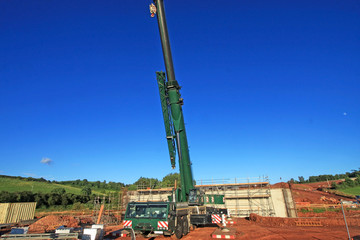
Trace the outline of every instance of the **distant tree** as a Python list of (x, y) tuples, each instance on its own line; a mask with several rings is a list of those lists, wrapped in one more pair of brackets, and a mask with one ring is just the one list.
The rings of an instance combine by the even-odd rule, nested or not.
[(83, 209), (83, 205), (79, 202), (77, 202), (73, 204), (73, 209), (75, 210), (79, 210)]
[(354, 181), (347, 177), (346, 179), (345, 177), (344, 185), (346, 185), (348, 187), (354, 187), (355, 185)]
[(137, 190), (137, 186), (133, 184), (128, 186), (128, 190), (132, 191)]
[(135, 189), (133, 190), (140, 188), (152, 188), (152, 189), (156, 188), (159, 184), (160, 183), (158, 179), (150, 178), (141, 177), (132, 185), (135, 185)]
[(81, 199), (81, 203), (86, 203), (90, 201), (90, 196), (83, 195), (79, 198)]
[(87, 186), (88, 184), (88, 180), (86, 179), (85, 178), (82, 182), (83, 187), (84, 186)]
[(355, 182), (354, 180), (355, 185), (359, 186), (360, 184), (360, 174), (357, 174), (356, 177)]
[(92, 192), (91, 188), (87, 187), (83, 187), (85, 188), (82, 188), (81, 193), (86, 196), (90, 196)]
[(37, 203), (36, 207), (39, 208), (43, 207), (47, 207), (48, 206), (47, 195), (40, 193), (36, 193), (35, 196), (35, 200)]
[(28, 191), (21, 191), (23, 192), (18, 192), (16, 193), (17, 197), (16, 201), (19, 202), (33, 202), (35, 201), (34, 194), (32, 192)]
[(51, 193), (56, 193), (61, 195), (66, 193), (66, 190), (63, 188), (56, 188), (52, 190)]
[(309, 181), (310, 183), (314, 182), (318, 182), (319, 180), (319, 176), (311, 176), (309, 177)]
[(71, 201), (74, 203), (78, 202), (81, 203), (82, 196), (80, 195), (72, 194), (71, 197)]
[(60, 195), (55, 193), (51, 193), (49, 196), (48, 200), (48, 204), (49, 206), (60, 205), (62, 200), (62, 199)]
[(3, 203), (8, 203), (15, 202), (17, 201), (16, 196), (14, 193), (12, 193), (5, 191), (1, 191), (0, 194), (0, 202)]
[(169, 187), (173, 187), (175, 183), (175, 180), (177, 184), (179, 187), (181, 183), (180, 180), (180, 174), (178, 173), (171, 173), (167, 175), (162, 179), (161, 186), (162, 187), (164, 188)]
[(64, 195), (61, 195), (61, 205), (65, 206), (69, 204), (69, 199), (67, 195), (66, 194), (62, 194)]
[(110, 181), (108, 184), (108, 189), (117, 190), (119, 190), (119, 188), (117, 184), (118, 183), (112, 182)]
[(303, 176), (299, 176), (298, 179), (299, 179), (299, 183), (304, 183), (305, 181), (304, 177)]
[(75, 185), (80, 186), (81, 185), (81, 181), (82, 180), (78, 179), (75, 181)]
[(348, 177), (347, 176), (346, 174), (340, 174), (340, 179), (344, 179)]
[(100, 182), (100, 188), (102, 189), (106, 189), (106, 181), (102, 182)]

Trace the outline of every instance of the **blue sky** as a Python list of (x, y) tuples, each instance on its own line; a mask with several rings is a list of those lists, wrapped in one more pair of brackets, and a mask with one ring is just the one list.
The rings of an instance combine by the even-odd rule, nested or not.
[[(183, 106), (194, 176), (196, 180), (202, 179), (243, 178), (268, 175), (272, 183), (302, 176), (343, 173), (360, 167), (360, 1), (352, 1), (218, 1), (183, 1), (165, 0), (165, 4), (176, 77), (182, 87)], [(165, 70), (156, 19), (150, 17), (148, 6), (152, 1), (115, 0), (99, 1), (85, 0), (69, 1), (29, 0), (0, 1), (0, 155), (1, 163), (0, 174), (41, 177), (53, 180), (67, 180), (82, 179), (134, 183), (140, 176), (160, 178), (172, 172), (168, 155), (159, 97), (154, 71)]]

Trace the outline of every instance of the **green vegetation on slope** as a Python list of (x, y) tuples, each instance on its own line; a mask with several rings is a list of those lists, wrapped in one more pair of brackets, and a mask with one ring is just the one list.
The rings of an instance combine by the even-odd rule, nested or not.
[(340, 189), (338, 190), (347, 194), (354, 195), (360, 195), (360, 186), (355, 186), (357, 187), (352, 187), (344, 189)]
[(65, 188), (66, 193), (77, 194), (81, 194), (81, 191), (85, 188), (90, 188), (93, 194), (100, 195), (122, 191), (125, 186), (130, 190), (144, 189), (149, 188), (155, 189), (162, 188), (173, 187), (175, 182), (180, 186), (180, 177), (179, 173), (172, 173), (165, 176), (161, 181), (155, 178), (140, 177), (135, 183), (126, 185), (120, 182), (93, 181), (89, 181), (86, 179), (80, 180), (80, 179), (68, 181), (52, 181), (42, 178), (38, 178), (0, 175), (0, 191), (15, 192), (29, 191), (33, 193), (50, 193), (57, 188)]
[[(82, 190), (82, 188), (80, 187), (76, 187), (49, 182), (47, 181), (29, 181), (25, 179), (9, 178), (11, 177), (0, 176), (0, 191), (15, 192), (29, 191), (35, 193), (50, 193), (55, 189), (60, 188), (64, 188), (66, 192), (66, 193), (70, 193), (80, 195)], [(91, 192), (98, 195), (102, 195), (103, 194), (99, 191), (93, 191)]]
[[(51, 210), (82, 209), (92, 207), (97, 195), (102, 195), (106, 193), (104, 197), (106, 203), (108, 204), (111, 196), (111, 202), (121, 202), (121, 192), (124, 184), (120, 183), (100, 181), (92, 182), (86, 180), (64, 181), (65, 182), (51, 181), (41, 178), (30, 178), (12, 176), (0, 175), (0, 203), (9, 202), (37, 202), (37, 209)], [(145, 178), (141, 177), (136, 183), (127, 186), (130, 189), (136, 189), (139, 187), (150, 188), (157, 188), (173, 186), (175, 181), (180, 182), (180, 177), (178, 173), (173, 173), (164, 177), (162, 181), (152, 178)]]

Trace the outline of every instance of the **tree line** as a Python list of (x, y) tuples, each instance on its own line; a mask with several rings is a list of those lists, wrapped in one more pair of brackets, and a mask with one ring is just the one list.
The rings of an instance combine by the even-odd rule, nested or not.
[(140, 177), (136, 182), (132, 184), (127, 186), (128, 190), (148, 189), (156, 189), (163, 188), (174, 187), (175, 181), (179, 187), (181, 183), (180, 180), (180, 174), (178, 173), (172, 173), (167, 175), (161, 180), (161, 181), (156, 178), (150, 178)]
[(135, 183), (131, 184), (126, 184), (119, 182), (107, 182), (104, 180), (103, 182), (97, 181), (92, 182), (87, 180), (88, 179), (80, 180), (80, 179), (72, 181), (60, 181), (56, 182), (56, 183), (78, 187), (88, 187), (92, 189), (102, 189), (119, 191), (125, 187), (129, 190), (145, 189), (147, 188), (156, 189), (160, 188), (173, 187), (176, 180), (178, 186), (180, 183), (180, 173), (172, 173), (167, 175), (161, 180), (156, 178), (152, 178), (140, 177)]
[(327, 181), (334, 180), (338, 180), (350, 178), (359, 178), (360, 176), (360, 167), (359, 170), (351, 170), (351, 172), (347, 172), (343, 174), (337, 174), (333, 175), (329, 174), (323, 175), (311, 176), (310, 175), (308, 179), (306, 179), (302, 176), (300, 176), (298, 177), (298, 181), (291, 178), (290, 182), (299, 183), (309, 183)]
[(332, 182), (331, 184), (331, 188), (336, 189), (343, 189), (350, 188), (358, 186), (360, 186), (360, 175), (353, 180), (351, 178), (347, 177), (346, 176), (345, 180), (337, 184), (336, 182)]
[(67, 191), (63, 188), (56, 188), (51, 191), (51, 193), (34, 193), (30, 191), (14, 192), (0, 191), (0, 203), (5, 203), (12, 202), (10, 203), (23, 202), (37, 202), (37, 208), (46, 208), (54, 206), (61, 206), (59, 205), (65, 206), (72, 205), (78, 203), (82, 204), (90, 202), (94, 199), (95, 195), (91, 194), (91, 188), (83, 188), (80, 194), (65, 193)]

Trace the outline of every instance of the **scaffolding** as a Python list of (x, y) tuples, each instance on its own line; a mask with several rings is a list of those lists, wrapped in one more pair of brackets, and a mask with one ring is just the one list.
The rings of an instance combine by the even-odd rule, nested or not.
[(110, 193), (102, 195), (94, 196), (92, 215), (94, 219), (94, 222), (96, 222), (96, 219), (100, 213), (101, 205), (104, 205), (104, 208), (101, 219), (101, 223), (106, 224), (119, 224), (121, 220), (122, 209), (123, 205), (123, 193), (119, 192), (110, 192)]
[(256, 178), (245, 178), (221, 179), (197, 180), (201, 184), (196, 186), (207, 194), (217, 194), (224, 195), (225, 201), (225, 206), (229, 211), (232, 216), (241, 217), (246, 217), (253, 213), (263, 216), (275, 216), (275, 212), (271, 195), (270, 184), (267, 176)]
[[(236, 178), (199, 180), (195, 181), (200, 184), (195, 186), (202, 192), (206, 194), (211, 194), (224, 195), (225, 203), (225, 207), (229, 210), (231, 215), (237, 217), (248, 217), (252, 212), (262, 216), (275, 216), (275, 212), (272, 199), (270, 185), (268, 177), (264, 176), (263, 177), (253, 178)], [(122, 202), (127, 203), (130, 201), (139, 201), (143, 202), (150, 201), (167, 201), (172, 192), (173, 186), (157, 189), (152, 187), (151, 183), (136, 186), (137, 190), (133, 191), (128, 191), (128, 193), (123, 195), (128, 198)], [(224, 205), (216, 205), (212, 204), (213, 207), (224, 207)]]

